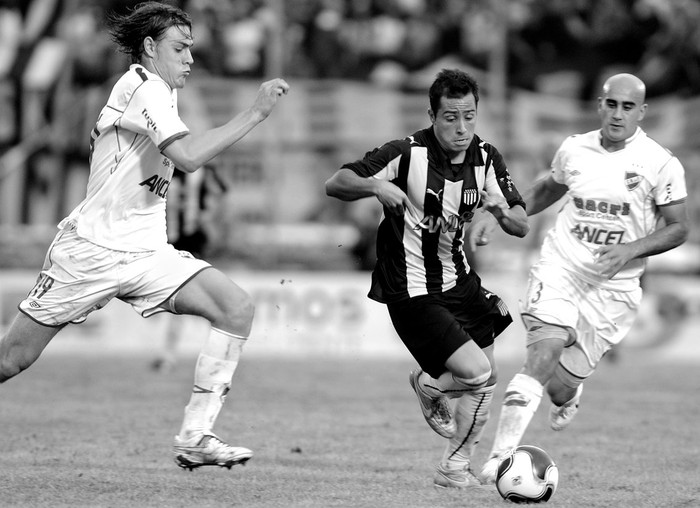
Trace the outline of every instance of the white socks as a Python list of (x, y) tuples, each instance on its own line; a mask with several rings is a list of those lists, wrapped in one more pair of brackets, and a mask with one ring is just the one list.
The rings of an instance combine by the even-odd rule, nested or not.
[(462, 469), (469, 466), (470, 460), (476, 446), (480, 440), (489, 416), (489, 411), (493, 396), (495, 385), (482, 387), (462, 395), (458, 400), (455, 407), (455, 417), (457, 425), (457, 432), (448, 442), (442, 458), (442, 464), (450, 469)]
[(212, 328), (210, 334), (201, 351), (197, 360), (194, 377), (194, 385), (190, 400), (185, 409), (183, 423), (178, 437), (184, 441), (211, 431), (229, 390), (232, 378), (238, 364), (242, 348), (248, 338), (241, 337)]
[(517, 373), (507, 386), (495, 438), (489, 458), (497, 457), (518, 445), (541, 401), (543, 394), (543, 387), (536, 379), (521, 373)]

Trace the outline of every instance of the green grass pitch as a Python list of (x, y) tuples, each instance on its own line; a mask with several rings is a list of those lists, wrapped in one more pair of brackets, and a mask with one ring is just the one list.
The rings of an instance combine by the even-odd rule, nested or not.
[[(226, 469), (208, 467), (189, 472), (179, 469), (172, 460), (170, 447), (191, 388), (194, 358), (183, 358), (175, 372), (160, 375), (149, 370), (147, 356), (74, 356), (52, 353), (50, 347), (33, 367), (0, 387), (0, 506), (5, 507), (267, 507), (508, 507), (495, 490), (439, 491), (432, 487), (432, 475), (445, 441), (427, 428), (406, 378), (413, 364), (410, 358), (386, 360), (370, 359), (289, 359), (244, 355), (216, 430), (224, 440), (254, 449), (255, 455), (247, 465)], [(617, 362), (605, 361), (586, 385), (579, 414), (569, 429), (557, 434), (547, 428), (548, 401), (544, 399), (523, 441), (543, 447), (553, 456), (560, 468), (560, 487), (547, 507), (700, 507), (700, 442), (698, 435), (700, 370), (696, 364), (659, 364), (649, 352), (623, 351)], [(501, 365), (495, 406), (475, 460), (477, 470), (491, 444), (504, 387), (519, 365)]]

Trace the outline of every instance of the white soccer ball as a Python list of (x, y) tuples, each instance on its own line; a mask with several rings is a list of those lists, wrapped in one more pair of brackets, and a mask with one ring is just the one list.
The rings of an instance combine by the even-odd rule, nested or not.
[(558, 467), (548, 453), (538, 447), (530, 445), (520, 445), (503, 456), (500, 461), (497, 472), (496, 483), (497, 490), (504, 499), (517, 503), (530, 503), (547, 502), (553, 495), (557, 489), (559, 477)]

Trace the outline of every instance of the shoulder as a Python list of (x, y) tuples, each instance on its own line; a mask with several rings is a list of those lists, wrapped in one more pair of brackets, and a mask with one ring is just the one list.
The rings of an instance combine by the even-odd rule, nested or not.
[(571, 149), (581, 147), (600, 147), (600, 130), (594, 130), (583, 133), (579, 133), (567, 136), (561, 143), (561, 149)]
[(379, 153), (386, 157), (391, 157), (391, 158), (410, 154), (413, 148), (422, 147), (426, 146), (424, 140), (414, 134), (401, 139), (395, 139), (386, 142), (374, 150), (374, 153)]
[(434, 135), (431, 128), (427, 128), (418, 131), (402, 139), (397, 141), (401, 146), (408, 147), (428, 147), (434, 139)]
[(482, 152), (491, 157), (495, 157), (502, 158), (501, 154), (497, 147), (488, 141), (481, 138), (475, 135), (475, 140), (476, 144)]
[(155, 74), (150, 72), (140, 65), (136, 64), (132, 64), (127, 72), (125, 72), (115, 85), (115, 90), (125, 90), (151, 92), (161, 94), (166, 93), (171, 96), (172, 91), (165, 81)]
[(667, 161), (670, 159), (675, 158), (674, 154), (667, 148), (663, 146), (640, 129), (636, 142), (639, 151), (642, 151), (644, 156), (652, 157), (655, 159), (657, 158), (661, 161)]

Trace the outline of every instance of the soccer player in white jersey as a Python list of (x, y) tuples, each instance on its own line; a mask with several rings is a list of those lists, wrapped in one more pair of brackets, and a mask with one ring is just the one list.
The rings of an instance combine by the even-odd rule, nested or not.
[(0, 382), (5, 382), (33, 364), (53, 337), (68, 323), (79, 323), (114, 297), (128, 303), (145, 318), (159, 312), (202, 316), (211, 323), (211, 331), (202, 348), (195, 367), (194, 386), (174, 448), (177, 465), (190, 469), (209, 464), (227, 467), (249, 460), (251, 450), (226, 444), (211, 431), (221, 409), (239, 359), (240, 352), (250, 333), (254, 309), (251, 298), (222, 272), (166, 243), (166, 195), (175, 167), (188, 173), (195, 171), (243, 137), (271, 113), (279, 97), (289, 91), (288, 83), (279, 78), (262, 83), (252, 105), (223, 125), (198, 135), (191, 134), (178, 115), (177, 90), (184, 86), (193, 64), (191, 19), (184, 11), (166, 4), (147, 1), (124, 16), (111, 15), (110, 33), (122, 51), (130, 55), (133, 64), (115, 85), (91, 135), (90, 173), (86, 197), (59, 225), (59, 230), (47, 253), (44, 266), (32, 291), (19, 305), (19, 312), (0, 344)]
[[(477, 82), (464, 71), (448, 69), (440, 72), (429, 90), (431, 126), (403, 139), (391, 141), (366, 154), (363, 159), (345, 165), (326, 182), (327, 194), (346, 201), (375, 196), (383, 206), (384, 213), (377, 234), (377, 261), (373, 273), (370, 297), (386, 305), (397, 333), (420, 366), (410, 374), (409, 381), (419, 400), (423, 415), (432, 429), (448, 441), (433, 478), (436, 486), (457, 488), (481, 485), (470, 469), (471, 457), (486, 424), (497, 376), (494, 361), (494, 340), (513, 320), (500, 297), (482, 287), (480, 278), (469, 265), (463, 247), (465, 229), (478, 207), (482, 206), (494, 216), (503, 230), (511, 235), (525, 236), (529, 229), (523, 203), (498, 150), (475, 134), (479, 90)], [(456, 399), (454, 416), (448, 399)]]
[[(604, 354), (621, 341), (629, 331), (636, 316), (642, 295), (640, 279), (645, 267), (645, 258), (673, 249), (684, 242), (688, 233), (684, 169), (676, 157), (649, 137), (638, 125), (646, 111), (644, 82), (631, 74), (617, 74), (605, 81), (598, 104), (601, 129), (568, 137), (555, 154), (550, 173), (524, 194), (528, 215), (536, 214), (564, 197), (563, 205), (552, 228), (544, 240), (539, 259), (531, 269), (528, 290), (522, 305), (521, 314), (527, 331), (525, 364), (507, 386), (492, 451), (482, 470), (482, 482), (494, 483), (499, 456), (518, 445), (540, 403), (545, 387), (552, 404), (549, 416), (552, 430), (562, 430), (569, 425), (578, 409), (583, 383), (594, 371)], [(477, 223), (470, 233), (470, 243), (482, 244), (488, 241), (488, 230), (494, 227), (486, 220)]]

